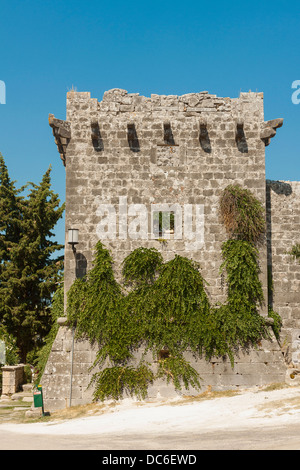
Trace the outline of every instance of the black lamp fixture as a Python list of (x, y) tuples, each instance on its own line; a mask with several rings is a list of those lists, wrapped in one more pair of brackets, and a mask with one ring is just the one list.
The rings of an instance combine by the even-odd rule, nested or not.
[(72, 249), (75, 254), (76, 250), (75, 245), (78, 244), (78, 239), (79, 231), (80, 230), (71, 228), (72, 229), (68, 229), (68, 244), (72, 245)]

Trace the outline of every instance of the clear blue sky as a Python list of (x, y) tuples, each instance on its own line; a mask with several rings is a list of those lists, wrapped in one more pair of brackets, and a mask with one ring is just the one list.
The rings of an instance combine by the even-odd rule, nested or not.
[[(284, 117), (284, 127), (277, 132), (266, 152), (267, 179), (300, 180), (299, 152), (300, 106), (292, 103), (292, 82), (300, 79), (300, 14), (299, 1), (203, 1), (199, 0), (147, 1), (80, 1), (56, 0), (30, 1), (0, 0), (0, 79), (6, 83), (6, 105), (0, 105), (0, 151), (4, 156), (11, 177), (20, 186), (28, 181), (39, 183), (48, 166), (52, 164), (52, 185), (63, 202), (65, 197), (65, 170), (60, 160), (48, 122), (48, 113), (65, 120), (66, 92), (74, 86), (79, 91), (90, 91), (92, 96), (101, 100), (104, 92), (112, 88), (121, 88), (147, 96), (152, 94), (180, 94), (205, 90), (220, 96), (238, 97), (241, 91), (264, 91), (265, 120)], [(64, 243), (64, 222), (57, 227), (57, 240)]]

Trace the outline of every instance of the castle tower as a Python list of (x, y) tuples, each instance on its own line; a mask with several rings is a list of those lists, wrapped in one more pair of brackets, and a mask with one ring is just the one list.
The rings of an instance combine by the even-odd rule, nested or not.
[[(106, 91), (101, 102), (86, 92), (68, 91), (66, 122), (49, 115), (49, 121), (66, 173), (66, 234), (65, 257), (65, 293), (76, 278), (83, 276), (91, 267), (94, 246), (99, 238), (112, 254), (115, 264), (116, 277), (120, 276), (120, 266), (125, 257), (137, 247), (153, 247), (161, 251), (165, 260), (173, 258), (175, 253), (194, 259), (200, 263), (202, 275), (208, 283), (208, 293), (212, 303), (224, 301), (226, 293), (219, 274), (221, 262), (221, 245), (228, 238), (219, 216), (219, 199), (224, 188), (230, 184), (238, 184), (249, 190), (266, 206), (265, 148), (284, 121), (280, 119), (264, 122), (263, 93), (241, 93), (238, 98), (221, 98), (204, 91), (177, 96), (153, 95), (146, 97), (119, 89)], [(265, 350), (240, 359), (234, 372), (221, 361), (211, 364), (202, 363), (200, 367), (204, 383), (216, 389), (239, 387), (281, 381), (285, 374), (285, 366), (276, 341)], [(62, 325), (52, 350), (43, 378), (51, 407), (63, 407), (68, 399), (72, 336), (62, 319)], [(92, 396), (86, 390), (90, 376), (88, 371), (96, 352), (85, 342), (75, 344), (75, 367), (73, 371), (72, 404), (88, 402)], [(260, 266), (265, 298), (268, 299), (267, 278), (267, 243), (260, 250)], [(68, 229), (77, 229), (79, 238), (75, 251), (68, 242)], [(153, 395), (165, 393), (159, 385), (151, 391)], [(166, 219), (165, 227), (158, 216), (159, 212)], [(260, 314), (267, 316), (267, 302)], [(65, 398), (56, 391), (64, 389)], [(264, 367), (265, 362), (272, 363), (271, 368)]]

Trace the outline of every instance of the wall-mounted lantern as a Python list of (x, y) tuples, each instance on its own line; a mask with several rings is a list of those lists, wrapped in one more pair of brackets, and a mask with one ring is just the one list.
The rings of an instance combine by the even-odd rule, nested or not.
[(75, 245), (79, 243), (78, 242), (79, 230), (77, 229), (68, 229), (68, 244), (72, 245), (72, 249), (75, 254), (76, 250)]

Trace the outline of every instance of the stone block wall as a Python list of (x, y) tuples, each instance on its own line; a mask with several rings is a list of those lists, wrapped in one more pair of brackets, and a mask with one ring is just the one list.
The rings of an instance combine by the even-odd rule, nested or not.
[(300, 268), (299, 261), (294, 259), (289, 253), (294, 245), (300, 242), (300, 182), (282, 181), (271, 181), (267, 180), (267, 209), (268, 231), (268, 265), (269, 275), (273, 285), (272, 291), (269, 292), (269, 300), (274, 310), (278, 312), (282, 318), (283, 322), (283, 326), (281, 336), (281, 341), (286, 353), (286, 357), (288, 362), (296, 367), (300, 368)]
[[(165, 380), (159, 379), (149, 386), (147, 400), (151, 401), (168, 399), (183, 396), (193, 396), (210, 389), (219, 391), (230, 390), (240, 390), (255, 386), (261, 386), (273, 383), (280, 383), (285, 381), (286, 369), (281, 351), (275, 338), (271, 335), (271, 341), (264, 340), (257, 350), (241, 351), (236, 355), (234, 367), (232, 368), (230, 362), (221, 358), (215, 358), (209, 362), (203, 359), (196, 360), (192, 353), (186, 352), (185, 357), (199, 373), (201, 387), (200, 391), (192, 388), (188, 389), (177, 390)], [(99, 370), (97, 367), (91, 368), (96, 357), (97, 350), (86, 340), (74, 341), (74, 349), (72, 353), (73, 332), (66, 326), (61, 326), (49, 357), (47, 365), (42, 379), (44, 404), (47, 411), (62, 409), (71, 406), (87, 404), (93, 402), (93, 387), (89, 385), (93, 374)], [(153, 360), (150, 352), (145, 360), (152, 362), (152, 368), (155, 373), (157, 365)], [(136, 362), (140, 357), (142, 351), (138, 351), (136, 355)]]
[(96, 350), (90, 345), (88, 341), (73, 341), (73, 331), (65, 326), (60, 326), (58, 333), (53, 345), (42, 379), (44, 405), (47, 410), (63, 409), (69, 406), (71, 401), (71, 406), (88, 403), (92, 403), (92, 389), (87, 388), (94, 372), (89, 370), (96, 358)]
[[(67, 291), (82, 266), (90, 269), (93, 256), (93, 249), (99, 238), (97, 228), (100, 221), (99, 207), (105, 203), (112, 204), (116, 210), (117, 222), (115, 240), (107, 239), (101, 240), (113, 255), (117, 275), (122, 261), (131, 251), (140, 246), (154, 247), (161, 250), (165, 259), (170, 259), (176, 253), (193, 258), (200, 262), (203, 276), (209, 284), (209, 294), (212, 302), (223, 301), (225, 294), (219, 273), (221, 261), (221, 244), (227, 237), (219, 218), (219, 200), (222, 190), (229, 184), (239, 184), (250, 189), (265, 205), (265, 144), (260, 136), (264, 125), (263, 106), (263, 95), (259, 93), (243, 93), (236, 99), (222, 98), (203, 92), (177, 96), (165, 96), (153, 95), (149, 98), (115, 88), (105, 93), (101, 102), (90, 97), (90, 93), (69, 92), (67, 96), (67, 121), (70, 125), (71, 135), (65, 154), (66, 176), (66, 228), (79, 228), (79, 243), (75, 257), (70, 246), (66, 245), (65, 262), (65, 283)], [(200, 249), (191, 251), (185, 239), (171, 240), (164, 244), (151, 238), (151, 205), (160, 203), (177, 204), (183, 209), (186, 204), (203, 206), (204, 242)], [(142, 204), (147, 207), (148, 223), (147, 240), (134, 239), (119, 233), (119, 200), (125, 197), (127, 206)], [(262, 277), (266, 286), (266, 246), (261, 249)], [(135, 219), (128, 216), (128, 225)], [(242, 123), (242, 129), (238, 129), (238, 123)]]
[(19, 391), (21, 386), (24, 382), (24, 365), (22, 364), (12, 366), (6, 366), (2, 367), (2, 395), (11, 395)]

